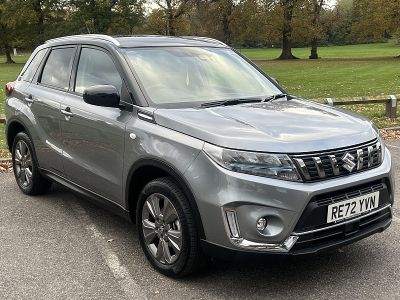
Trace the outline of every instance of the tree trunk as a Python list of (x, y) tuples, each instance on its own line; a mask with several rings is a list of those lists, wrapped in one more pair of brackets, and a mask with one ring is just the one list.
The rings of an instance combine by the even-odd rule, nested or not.
[(222, 4), (222, 11), (223, 9), (222, 15), (222, 19), (223, 41), (225, 44), (230, 45), (232, 41), (231, 23), (231, 19), (233, 10), (233, 4), (232, 0), (224, 1), (226, 2)]
[(37, 20), (37, 26), (36, 30), (37, 36), (37, 44), (39, 45), (44, 43), (44, 13), (42, 9), (42, 0), (35, 0), (33, 3), (33, 9), (36, 14)]
[(167, 24), (167, 35), (170, 36), (174, 36), (176, 35), (175, 28), (175, 22), (176, 16), (175, 14), (173, 5), (172, 0), (166, 0), (166, 6)]
[(293, 11), (296, 0), (281, 0), (281, 4), (283, 7), (283, 18), (282, 41), (282, 52), (278, 59), (282, 60), (291, 59), (298, 59), (292, 53), (292, 45), (291, 41), (293, 28), (292, 27)]
[(7, 64), (11, 64), (15, 63), (12, 58), (11, 55), (10, 48), (7, 44), (4, 46), (4, 50), (6, 55), (6, 62)]
[(317, 32), (319, 24), (320, 16), (321, 11), (324, 4), (324, 0), (314, 0), (313, 16), (312, 23), (313, 30), (315, 31), (314, 36), (312, 39), (311, 44), (311, 52), (309, 58), (310, 59), (319, 59), (318, 52), (318, 47), (319, 37), (317, 36)]
[(318, 52), (318, 38), (314, 37), (313, 38), (311, 44), (311, 52), (309, 58), (310, 59), (319, 59)]
[(170, 36), (175, 36), (176, 34), (174, 23), (175, 23), (175, 18), (171, 10), (170, 12), (168, 12), (167, 30), (167, 35)]

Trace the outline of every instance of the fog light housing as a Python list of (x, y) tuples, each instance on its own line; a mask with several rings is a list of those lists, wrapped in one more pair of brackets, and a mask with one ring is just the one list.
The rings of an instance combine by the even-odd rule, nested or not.
[(257, 220), (256, 225), (257, 230), (261, 232), (264, 231), (267, 225), (267, 221), (266, 218), (262, 217)]
[(234, 211), (228, 210), (230, 211), (226, 211), (227, 222), (229, 227), (230, 232), (232, 237), (237, 238), (239, 238), (240, 237), (238, 225), (237, 223), (236, 212)]

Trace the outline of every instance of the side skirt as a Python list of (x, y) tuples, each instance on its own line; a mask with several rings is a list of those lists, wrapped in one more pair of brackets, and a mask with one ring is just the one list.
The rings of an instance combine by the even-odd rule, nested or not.
[(132, 223), (129, 212), (124, 208), (120, 205), (108, 199), (85, 188), (49, 170), (45, 169), (40, 169), (40, 173), (44, 176), (64, 186), (74, 192), (78, 193), (79, 195), (83, 196), (93, 203), (104, 208), (112, 213), (117, 215), (123, 218)]

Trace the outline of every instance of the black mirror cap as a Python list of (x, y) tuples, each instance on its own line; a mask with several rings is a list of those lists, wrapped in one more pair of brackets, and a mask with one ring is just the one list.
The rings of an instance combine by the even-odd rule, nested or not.
[(120, 108), (120, 96), (115, 86), (109, 85), (95, 85), (85, 89), (83, 95), (83, 100), (87, 103), (93, 105), (105, 107), (113, 107)]

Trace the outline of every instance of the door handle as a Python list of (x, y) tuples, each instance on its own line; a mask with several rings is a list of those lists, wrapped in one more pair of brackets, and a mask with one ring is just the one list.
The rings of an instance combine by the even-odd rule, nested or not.
[(65, 107), (67, 108), (63, 109), (60, 110), (62, 114), (68, 117), (72, 117), (73, 116), (73, 112), (72, 114), (70, 107)]
[(28, 95), (30, 96), (25, 97), (25, 101), (29, 104), (31, 104), (35, 101), (34, 100), (32, 95)]

